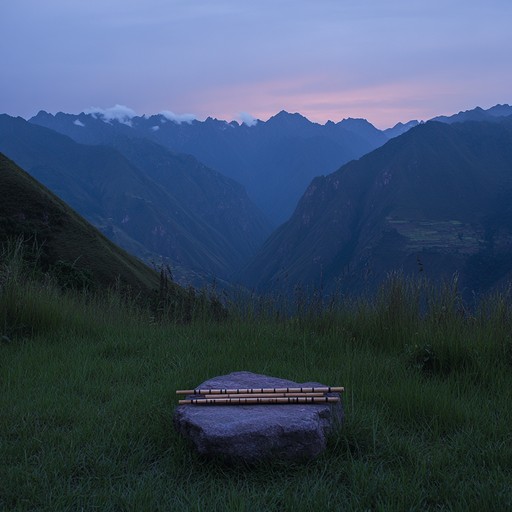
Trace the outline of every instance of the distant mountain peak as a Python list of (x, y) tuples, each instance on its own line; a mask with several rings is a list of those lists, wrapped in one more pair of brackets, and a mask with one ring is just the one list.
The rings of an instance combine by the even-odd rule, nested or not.
[(34, 117), (34, 119), (38, 119), (54, 117), (53, 114), (51, 114), (44, 110), (40, 110)]
[(281, 124), (285, 123), (289, 124), (294, 123), (309, 124), (313, 124), (312, 122), (300, 113), (290, 113), (284, 110), (282, 110), (267, 120), (267, 123), (274, 124), (278, 123)]
[(420, 121), (416, 120), (412, 120), (405, 123), (399, 122), (392, 128), (412, 127), (418, 125), (416, 124), (420, 124)]
[(372, 124), (367, 120), (363, 118), (353, 118), (349, 117), (344, 119), (336, 125), (346, 131), (350, 132), (357, 135), (361, 137), (368, 137), (372, 139), (378, 136), (382, 137), (385, 140), (381, 132)]
[(401, 135), (419, 124), (423, 123), (424, 121), (412, 120), (405, 123), (399, 122), (392, 127), (387, 129), (383, 130), (384, 134), (390, 139)]
[(508, 104), (497, 104), (487, 110), (487, 113), (493, 116), (500, 117), (507, 117), (511, 115), (512, 115), (512, 106)]
[(343, 127), (352, 126), (360, 126), (358, 127), (365, 126), (373, 126), (367, 119), (361, 118), (355, 118), (350, 117), (342, 119), (338, 124)]
[(477, 121), (496, 121), (496, 118), (507, 117), (512, 115), (512, 107), (506, 104), (501, 105), (499, 104), (486, 110), (478, 106), (473, 109), (459, 112), (459, 113), (449, 116), (438, 116), (433, 118), (432, 120), (451, 124), (456, 122)]
[(340, 122), (340, 123), (349, 122), (362, 122), (371, 124), (364, 118), (360, 118), (346, 117), (348, 118), (343, 118)]
[(204, 123), (212, 123), (227, 124), (227, 121), (218, 119), (218, 118), (213, 117), (209, 116), (205, 119)]

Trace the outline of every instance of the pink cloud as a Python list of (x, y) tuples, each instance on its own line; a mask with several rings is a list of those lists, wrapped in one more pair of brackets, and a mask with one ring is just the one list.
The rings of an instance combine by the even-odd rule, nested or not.
[[(299, 112), (312, 121), (324, 124), (327, 120), (338, 121), (347, 117), (364, 117), (380, 128), (387, 128), (400, 121), (404, 122), (413, 119), (428, 119), (444, 113), (452, 113), (474, 107), (478, 104), (478, 99), (465, 98), (457, 84), (444, 83), (441, 87), (435, 80), (417, 80), (397, 81), (365, 86), (355, 85), (348, 86), (341, 84), (338, 88), (333, 80), (325, 77), (325, 83), (319, 83), (318, 77), (312, 79), (308, 76), (298, 79), (288, 80), (270, 80), (257, 83), (213, 88), (197, 102), (196, 97), (196, 111), (228, 120), (238, 117), (233, 107), (239, 105), (245, 109), (251, 111), (253, 116), (265, 120), (283, 109), (292, 112)], [(216, 110), (212, 114), (212, 104)]]

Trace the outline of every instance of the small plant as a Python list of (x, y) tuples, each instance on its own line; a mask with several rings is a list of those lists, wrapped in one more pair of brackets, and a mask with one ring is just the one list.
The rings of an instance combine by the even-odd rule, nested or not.
[(423, 345), (418, 345), (418, 344), (411, 346), (410, 345), (406, 346), (406, 353), (409, 366), (418, 370), (427, 376), (431, 376), (439, 373), (441, 369), (441, 363), (437, 354), (432, 345), (427, 343)]
[(57, 283), (62, 289), (83, 290), (90, 288), (92, 285), (93, 281), (91, 272), (86, 269), (81, 268), (76, 265), (77, 261), (71, 262), (59, 260), (52, 265), (50, 265), (48, 272), (55, 279)]

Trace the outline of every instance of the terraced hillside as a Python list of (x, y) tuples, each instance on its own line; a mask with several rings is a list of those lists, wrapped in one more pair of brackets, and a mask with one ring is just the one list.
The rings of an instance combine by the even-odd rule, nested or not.
[(462, 287), (468, 295), (483, 292), (508, 282), (512, 273), (512, 118), (503, 118), (492, 123), (470, 122), (450, 124), (431, 122), (418, 126), (357, 161), (351, 162), (330, 175), (313, 180), (292, 218), (271, 236), (263, 248), (243, 274), (245, 282), (260, 289), (269, 289), (279, 282), (294, 286), (299, 283), (330, 289), (340, 287), (349, 293), (375, 288), (391, 270), (403, 270), (407, 275), (420, 272), (434, 280), (449, 278), (458, 272)]

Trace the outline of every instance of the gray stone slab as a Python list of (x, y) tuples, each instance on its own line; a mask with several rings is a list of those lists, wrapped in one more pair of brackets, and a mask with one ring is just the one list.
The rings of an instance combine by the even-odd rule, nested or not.
[[(285, 404), (228, 406), (208, 405), (181, 405), (176, 408), (174, 416), (175, 429), (190, 441), (201, 455), (218, 457), (231, 461), (252, 463), (267, 459), (306, 460), (315, 458), (325, 449), (328, 434), (335, 428), (340, 427), (343, 419), (343, 410), (341, 402), (321, 404)], [(196, 388), (212, 389), (225, 388), (260, 388), (326, 386), (316, 382), (299, 383), (283, 379), (246, 372), (235, 372), (228, 375), (216, 377), (199, 384)], [(337, 396), (335, 392), (328, 396)]]

